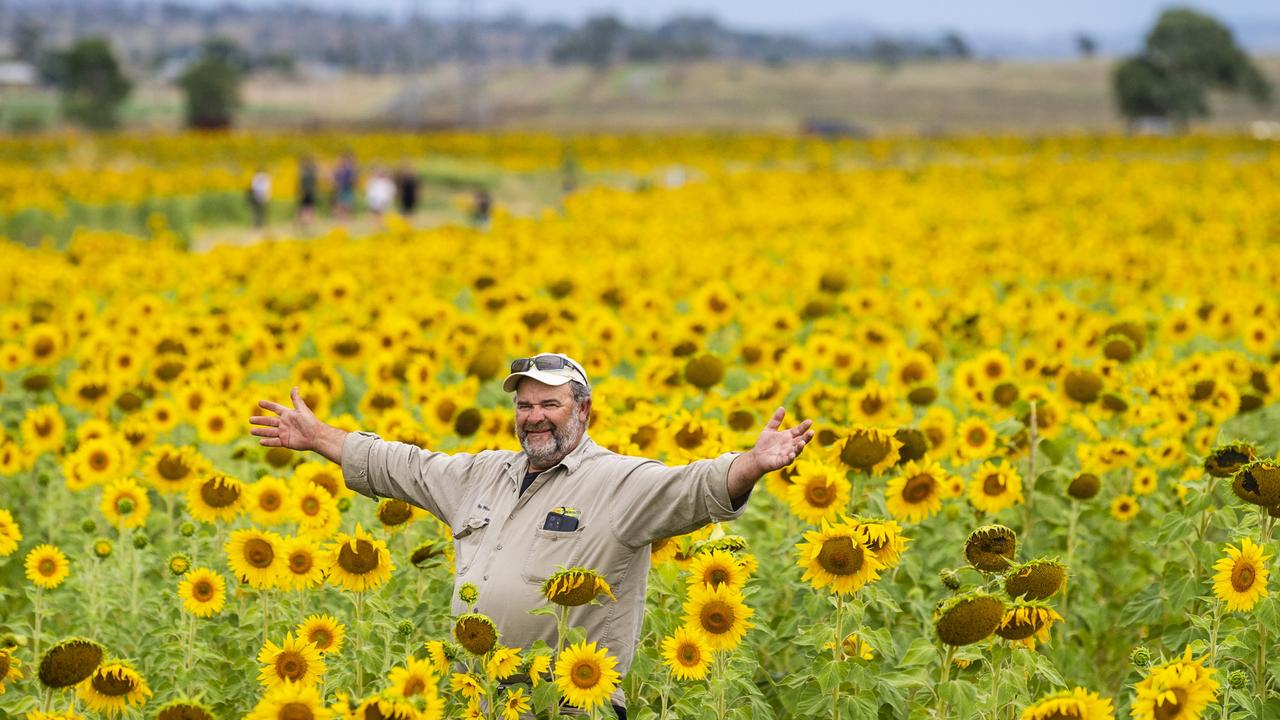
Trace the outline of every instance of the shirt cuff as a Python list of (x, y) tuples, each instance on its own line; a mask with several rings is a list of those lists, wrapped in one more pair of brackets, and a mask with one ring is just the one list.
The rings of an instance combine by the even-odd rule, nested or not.
[(350, 489), (360, 494), (374, 499), (378, 497), (372, 486), (369, 474), (369, 458), (372, 444), (379, 439), (376, 434), (367, 432), (349, 432), (346, 437), (343, 444), (341, 466), (345, 484)]
[(742, 503), (735, 509), (733, 501), (729, 493), (728, 486), (729, 470), (735, 458), (744, 453), (738, 452), (725, 453), (711, 461), (715, 465), (714, 469), (710, 474), (709, 486), (711, 503), (709, 503), (711, 520), (719, 522), (736, 519), (744, 513), (750, 493), (742, 498)]

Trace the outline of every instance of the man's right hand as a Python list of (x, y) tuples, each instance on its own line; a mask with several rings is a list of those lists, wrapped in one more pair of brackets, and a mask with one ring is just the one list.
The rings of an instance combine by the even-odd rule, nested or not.
[(295, 408), (288, 408), (277, 403), (266, 400), (259, 401), (259, 407), (274, 412), (277, 416), (250, 416), (250, 423), (259, 427), (251, 428), (251, 434), (260, 438), (259, 445), (271, 447), (283, 447), (300, 451), (314, 451), (340, 465), (342, 458), (342, 447), (348, 433), (319, 420), (302, 399), (298, 387), (293, 387), (291, 397)]

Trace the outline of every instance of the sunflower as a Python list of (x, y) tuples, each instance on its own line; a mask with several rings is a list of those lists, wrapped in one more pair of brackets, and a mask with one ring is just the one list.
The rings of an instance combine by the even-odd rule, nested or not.
[(11, 514), (7, 509), (0, 508), (0, 557), (7, 557), (16, 551), (23, 537), (20, 527)]
[(237, 439), (241, 435), (241, 430), (230, 407), (223, 404), (210, 402), (202, 405), (196, 415), (194, 422), (200, 440), (205, 443), (213, 445), (225, 445)]
[(290, 521), (290, 487), (283, 479), (272, 476), (264, 476), (256, 482), (245, 487), (243, 503), (255, 524), (266, 526), (274, 526)]
[[(841, 651), (845, 659), (859, 659), (869, 661), (874, 659), (874, 649), (867, 642), (863, 640), (855, 633), (850, 633), (841, 641)], [(825, 647), (828, 649), (834, 649), (834, 643), (827, 643)]]
[(79, 466), (78, 478), (89, 485), (101, 485), (115, 479), (126, 472), (125, 461), (120, 447), (113, 439), (104, 437), (86, 439), (77, 448), (72, 456)]
[(278, 580), (281, 588), (293, 590), (305, 590), (317, 588), (324, 582), (324, 570), (322, 554), (319, 548), (306, 536), (284, 537), (277, 548), (281, 562)]
[(941, 507), (941, 499), (947, 474), (937, 462), (926, 462), (919, 465), (915, 462), (908, 462), (902, 468), (902, 474), (889, 482), (886, 491), (886, 505), (891, 514), (896, 518), (911, 522), (924, 520), (939, 511)]
[(875, 557), (880, 563), (883, 569), (891, 569), (899, 563), (901, 555), (905, 551), (908, 539), (902, 536), (902, 529), (894, 520), (872, 519), (857, 519), (853, 523), (862, 536), (864, 545)]
[(454, 635), (459, 644), (473, 655), (480, 656), (489, 652), (496, 645), (498, 638), (498, 631), (491, 619), (481, 613), (466, 613), (457, 617), (454, 626)]
[(1078, 500), (1089, 500), (1095, 497), (1101, 489), (1101, 479), (1095, 474), (1087, 472), (1082, 472), (1074, 477), (1067, 487), (1067, 494), (1071, 497)]
[(978, 570), (988, 573), (1006, 571), (1016, 555), (1017, 541), (1016, 535), (1012, 529), (1001, 525), (988, 525), (977, 528), (968, 536), (964, 549), (964, 553), (969, 563)]
[(99, 507), (102, 514), (112, 526), (119, 528), (136, 528), (144, 525), (149, 514), (151, 507), (147, 492), (131, 478), (125, 477), (111, 482), (104, 490)]
[(851, 594), (879, 577), (878, 572), (882, 566), (876, 555), (865, 546), (865, 534), (854, 525), (847, 523), (831, 524), (824, 521), (820, 530), (805, 532), (803, 543), (797, 544), (798, 558), (797, 564), (805, 570), (802, 580), (811, 582), (815, 589), (830, 587), (832, 592), (842, 595)]
[(5, 683), (17, 680), (22, 679), (24, 676), (21, 670), (21, 663), (17, 658), (13, 657), (12, 652), (6, 648), (0, 648), (0, 696), (6, 692)]
[(1220, 478), (1229, 478), (1241, 467), (1257, 459), (1257, 449), (1251, 444), (1243, 442), (1233, 442), (1222, 446), (1215, 447), (1206, 456), (1204, 462), (1205, 471), (1212, 476)]
[(529, 677), (530, 681), (531, 687), (536, 688), (545, 680), (550, 676), (552, 660), (551, 654), (535, 654), (526, 656), (521, 665), (520, 672)]
[(260, 671), (259, 678), (261, 684), (269, 689), (285, 684), (294, 683), (309, 685), (314, 685), (325, 672), (325, 663), (314, 644), (288, 633), (280, 646), (267, 639), (257, 659), (263, 666)]
[(333, 654), (340, 651), (345, 637), (345, 628), (334, 616), (326, 615), (310, 615), (296, 627), (297, 636), (302, 640), (312, 643), (320, 654)]
[(471, 675), (463, 673), (452, 673), (450, 680), (450, 688), (455, 692), (460, 694), (470, 700), (476, 700), (482, 695), (486, 693), (484, 686), (480, 681)]
[(854, 470), (870, 475), (876, 475), (897, 464), (901, 443), (891, 434), (879, 429), (863, 426), (855, 426), (841, 442), (835, 443), (839, 450), (838, 459), (846, 466)]
[(122, 713), (129, 708), (143, 705), (152, 692), (140, 674), (125, 662), (114, 660), (101, 663), (89, 677), (77, 686), (77, 695), (90, 710), (113, 717)]
[(679, 680), (700, 680), (706, 677), (711, 658), (711, 650), (697, 632), (685, 627), (678, 627), (674, 633), (663, 640), (662, 647), (663, 659), (674, 677)]
[(380, 522), (384, 528), (393, 532), (404, 529), (414, 520), (421, 516), (421, 511), (403, 500), (388, 498), (379, 503), (376, 514)]
[(1020, 720), (1114, 720), (1114, 708), (1111, 700), (1101, 698), (1098, 694), (1079, 687), (1069, 690), (1063, 690), (1044, 697), (1024, 710)]
[(28, 553), (25, 560), (26, 577), (39, 588), (50, 589), (58, 587), (66, 578), (69, 574), (69, 562), (65, 554), (57, 547), (47, 544), (41, 544)]
[(1140, 508), (1135, 497), (1127, 494), (1121, 494), (1113, 499), (1110, 505), (1110, 512), (1113, 518), (1122, 522), (1126, 522), (1134, 518), (1138, 513)]
[(308, 462), (298, 466), (294, 471), (293, 483), (314, 484), (327, 491), (332, 498), (337, 499), (348, 497), (353, 494), (346, 486), (339, 469), (329, 463)]
[(1152, 668), (1144, 678), (1135, 686), (1136, 696), (1132, 706), (1133, 720), (1196, 720), (1202, 717), (1203, 712), (1215, 701), (1219, 684), (1215, 677), (1217, 669), (1204, 667), (1203, 660), (1193, 660), (1189, 645), (1182, 657)]
[(1134, 495), (1147, 495), (1152, 493), (1158, 488), (1158, 474), (1152, 467), (1141, 466), (1134, 469), (1132, 475), (1132, 491)]
[(224, 474), (214, 472), (198, 478), (188, 485), (186, 497), (188, 511), (195, 520), (211, 524), (219, 521), (226, 522), (233, 520), (240, 511), (242, 505), (243, 485), (239, 481)]
[(941, 603), (935, 612), (933, 621), (938, 637), (943, 643), (954, 646), (963, 646), (981, 641), (993, 634), (1003, 621), (1005, 614), (1005, 605), (997, 596), (979, 591), (955, 596)]
[(384, 542), (374, 538), (357, 524), (354, 534), (338, 534), (335, 541), (330, 544), (325, 565), (327, 569), (329, 582), (352, 592), (360, 592), (378, 588), (389, 579), (394, 569), (388, 548)]
[(29, 409), (20, 424), (20, 430), (25, 449), (35, 457), (47, 452), (57, 453), (63, 450), (66, 442), (67, 428), (66, 421), (60, 412), (57, 405), (47, 404)]
[(251, 712), (245, 716), (244, 720), (330, 720), (333, 716), (333, 712), (326, 708), (320, 694), (314, 685), (298, 683), (286, 682), (277, 685), (268, 690)]
[(1064, 620), (1057, 612), (1040, 602), (1018, 602), (1005, 608), (1004, 616), (995, 634), (1015, 645), (1034, 650), (1037, 643), (1045, 643), (1049, 641), (1050, 630), (1055, 622)]
[(565, 649), (555, 664), (555, 681), (565, 701), (575, 707), (588, 711), (605, 703), (617, 687), (620, 677), (615, 670), (616, 660), (602, 648), (598, 649), (596, 643), (579, 642)]
[(185, 553), (179, 552), (170, 555), (165, 565), (173, 576), (181, 577), (191, 570), (191, 557)]
[(208, 617), (221, 611), (226, 600), (226, 582), (222, 575), (208, 568), (200, 567), (191, 570), (184, 575), (178, 586), (178, 596), (182, 600), (184, 609), (189, 613), (198, 617)]
[(1234, 475), (1232, 490), (1240, 498), (1252, 504), (1273, 507), (1280, 504), (1280, 465), (1273, 461), (1257, 460), (1241, 466)]
[(1228, 611), (1251, 611), (1260, 599), (1269, 595), (1267, 588), (1268, 570), (1265, 563), (1271, 557), (1263, 553), (1263, 548), (1247, 537), (1242, 539), (1239, 548), (1229, 544), (1225, 548), (1226, 556), (1218, 560), (1214, 565), (1215, 571), (1213, 589), (1216, 596), (1225, 603)]
[(216, 720), (211, 708), (199, 701), (188, 699), (177, 699), (169, 702), (162, 706), (156, 711), (155, 720)]
[(832, 520), (845, 511), (848, 504), (851, 489), (849, 481), (845, 478), (843, 470), (817, 462), (802, 460), (796, 463), (797, 467), (788, 490), (786, 499), (792, 512), (805, 521), (816, 524), (824, 520)]
[(973, 506), (983, 512), (994, 514), (1023, 501), (1022, 488), (1022, 479), (1016, 470), (1008, 465), (1004, 460), (998, 466), (990, 462), (985, 462), (978, 468), (969, 484), (968, 497)]
[(1005, 590), (1012, 597), (1031, 601), (1046, 600), (1055, 595), (1065, 587), (1067, 579), (1066, 567), (1054, 560), (1040, 558), (1011, 568), (1005, 578)]
[(530, 699), (526, 696), (524, 688), (518, 688), (509, 689), (500, 707), (502, 720), (519, 720), (527, 715), (531, 708)]
[(492, 679), (504, 680), (516, 672), (521, 664), (520, 649), (499, 646), (494, 649), (485, 663), (485, 671)]
[(101, 663), (105, 655), (105, 648), (95, 641), (83, 638), (70, 638), (54, 645), (44, 652), (36, 675), (42, 684), (51, 689), (60, 689), (74, 686), (89, 677)]
[(984, 459), (994, 454), (996, 447), (996, 432), (985, 422), (976, 416), (960, 421), (955, 430), (955, 436), (957, 440), (956, 455), (962, 460)]
[(158, 445), (151, 449), (141, 465), (144, 478), (149, 485), (162, 493), (171, 494), (186, 491), (190, 482), (208, 469), (208, 461), (192, 447), (177, 447), (170, 445)]
[(745, 584), (749, 575), (742, 563), (730, 553), (719, 550), (697, 553), (690, 564), (688, 582), (691, 587), (702, 585), (718, 586), (724, 583), (740, 590)]
[(555, 572), (542, 583), (542, 594), (546, 599), (561, 606), (572, 607), (583, 605), (594, 600), (602, 594), (616, 601), (611, 588), (603, 576), (591, 569), (583, 567), (575, 567)]
[(298, 523), (299, 532), (320, 539), (326, 538), (332, 535), (340, 525), (341, 517), (337, 505), (337, 500), (322, 487), (312, 482), (299, 482), (295, 480), (291, 489), (292, 518)]
[(251, 528), (233, 531), (225, 546), (229, 566), (235, 576), (255, 589), (273, 588), (282, 585), (281, 573), (285, 572), (281, 548), (284, 539), (276, 533)]
[(411, 655), (406, 660), (404, 665), (399, 665), (391, 669), (388, 678), (390, 685), (389, 690), (394, 693), (406, 697), (417, 695), (432, 695), (437, 694), (437, 680), (434, 668), (430, 661), (416, 658)]
[(726, 585), (715, 587), (692, 588), (683, 606), (685, 625), (701, 633), (708, 647), (713, 650), (730, 650), (738, 646), (746, 632), (752, 625), (748, 620), (754, 611), (745, 604), (741, 592)]

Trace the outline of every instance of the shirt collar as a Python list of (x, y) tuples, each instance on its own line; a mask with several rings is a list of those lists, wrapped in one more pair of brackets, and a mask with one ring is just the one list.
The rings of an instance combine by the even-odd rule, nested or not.
[[(577, 447), (556, 465), (546, 469), (551, 470), (557, 467), (564, 467), (566, 474), (571, 474), (577, 470), (583, 460), (599, 448), (585, 431)], [(514, 481), (519, 482), (521, 476), (529, 472), (527, 454), (522, 451), (513, 457), (508, 466), (508, 475)]]

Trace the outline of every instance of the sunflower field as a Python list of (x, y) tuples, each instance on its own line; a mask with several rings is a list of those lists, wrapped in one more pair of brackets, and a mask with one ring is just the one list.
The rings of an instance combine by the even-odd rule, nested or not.
[[(81, 225), (65, 244), (0, 242), (0, 719), (419, 720), (611, 714), (608, 698), (620, 687), (631, 718), (949, 718), (994, 720), (1280, 718), (1280, 610), (1268, 590), (1280, 507), (1280, 153), (1269, 143), (1236, 137), (824, 141), (769, 137), (330, 136), (311, 137), (316, 154), (442, 154), (519, 173), (557, 167), (570, 151), (583, 166), (642, 179), (626, 187), (591, 184), (535, 217), (497, 211), (491, 226), (418, 228), (394, 216), (367, 237), (342, 232), (190, 253), (162, 213), (151, 212), (146, 236)], [(629, 672), (565, 620), (568, 606), (615, 602), (613, 579), (587, 567), (568, 567), (545, 582), (543, 612), (559, 619), (558, 647), (507, 648), (468, 584), (454, 589), (452, 531), (411, 504), (359, 497), (323, 458), (260, 445), (247, 431), (261, 399), (286, 401), (292, 388), (327, 423), (451, 453), (516, 448), (511, 400), (499, 385), (510, 360), (546, 350), (579, 358), (594, 381), (590, 437), (610, 450), (680, 464), (750, 447), (775, 407), (814, 421), (815, 439), (795, 464), (760, 481), (742, 518), (655, 543), (641, 643)], [(204, 137), (0, 142), (0, 214), (65, 214), (80, 206), (139, 204), (239, 187), (254, 164), (290, 164), (309, 138)], [(655, 181), (671, 165), (687, 171), (687, 182)], [(474, 611), (450, 617), (454, 593)]]

